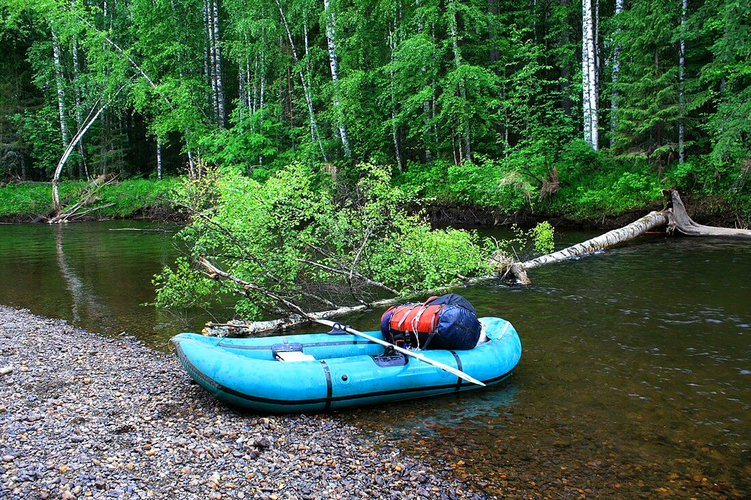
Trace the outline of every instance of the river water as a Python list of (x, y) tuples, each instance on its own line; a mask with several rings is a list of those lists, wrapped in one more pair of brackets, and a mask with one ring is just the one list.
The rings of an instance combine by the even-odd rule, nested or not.
[[(479, 314), (505, 317), (515, 325), (523, 342), (523, 357), (512, 379), (491, 390), (340, 412), (335, 415), (367, 430), (392, 436), (409, 453), (423, 456), (437, 467), (449, 467), (489, 493), (524, 498), (751, 498), (751, 247), (748, 243), (654, 236), (596, 255), (531, 271), (533, 285), (522, 288), (495, 284), (459, 290), (476, 305)], [(157, 349), (166, 349), (168, 338), (179, 331), (196, 330), (212, 316), (202, 310), (176, 316), (145, 305), (154, 299), (151, 277), (180, 253), (171, 239), (177, 227), (149, 222), (115, 221), (58, 226), (36, 225), (0, 225), (0, 303), (28, 308), (34, 313), (66, 319), (79, 326), (112, 335), (127, 332)], [(556, 238), (558, 248), (590, 237), (593, 233), (560, 231)], [(361, 329), (375, 329), (380, 311), (347, 319)], [(226, 319), (227, 311), (215, 310), (216, 319)]]

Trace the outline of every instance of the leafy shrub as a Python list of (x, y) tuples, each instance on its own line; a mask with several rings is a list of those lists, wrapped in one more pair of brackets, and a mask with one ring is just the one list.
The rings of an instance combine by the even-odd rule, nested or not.
[[(371, 164), (358, 165), (355, 170), (356, 182), (343, 185), (303, 164), (292, 164), (276, 172), (265, 183), (259, 183), (240, 174), (237, 169), (221, 168), (201, 179), (185, 182), (177, 192), (180, 201), (193, 207), (195, 214), (191, 222), (177, 236), (186, 243), (193, 261), (206, 257), (243, 282), (253, 284), (243, 287), (236, 281), (222, 281), (216, 289), (182, 282), (199, 278), (180, 263), (177, 270), (166, 270), (156, 280), (160, 306), (184, 307), (191, 300), (210, 301), (212, 295), (240, 291), (243, 295), (235, 309), (238, 315), (251, 319), (276, 311), (280, 301), (272, 298), (269, 293), (309, 309), (322, 306), (323, 301), (311, 299), (311, 293), (337, 301), (351, 300), (374, 292), (359, 281), (358, 291), (352, 293), (352, 276), (364, 276), (404, 293), (446, 285), (459, 277), (486, 273), (488, 252), (475, 233), (453, 229), (435, 230), (417, 215), (411, 215), (402, 207), (411, 200), (401, 189), (392, 186), (389, 168)], [(334, 268), (352, 270), (349, 274), (332, 272)], [(189, 299), (180, 297), (185, 293), (202, 295)]]

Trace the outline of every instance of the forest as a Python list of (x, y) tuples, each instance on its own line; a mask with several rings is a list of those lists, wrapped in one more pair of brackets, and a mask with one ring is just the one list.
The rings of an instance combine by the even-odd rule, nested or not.
[(742, 0), (671, 1), (473, 0), (357, 1), (339, 0), (2, 0), (0, 71), (0, 181), (49, 181), (67, 145), (84, 130), (62, 172), (62, 179), (78, 180), (115, 172), (121, 179), (200, 174), (209, 165), (231, 166), (260, 182), (294, 161), (344, 175), (360, 162), (391, 167), (394, 183), (430, 202), (496, 207), (507, 213), (543, 206), (549, 212), (584, 218), (642, 208), (661, 199), (660, 189), (670, 187), (719, 200), (748, 221), (751, 168), (751, 4)]

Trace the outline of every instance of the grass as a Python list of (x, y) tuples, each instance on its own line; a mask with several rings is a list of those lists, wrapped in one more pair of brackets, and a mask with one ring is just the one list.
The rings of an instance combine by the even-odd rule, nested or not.
[[(106, 186), (99, 193), (101, 200), (99, 204), (115, 203), (111, 207), (98, 211), (100, 215), (108, 217), (127, 217), (144, 208), (165, 205), (161, 198), (168, 198), (170, 190), (179, 182), (179, 178), (168, 178), (163, 180), (129, 179)], [(52, 209), (51, 192), (51, 185), (47, 183), (26, 183), (17, 185), (10, 185), (0, 188), (0, 217), (21, 217), (34, 216), (45, 213)], [(60, 184), (60, 193), (62, 200), (73, 197), (87, 184), (82, 181), (67, 181)]]

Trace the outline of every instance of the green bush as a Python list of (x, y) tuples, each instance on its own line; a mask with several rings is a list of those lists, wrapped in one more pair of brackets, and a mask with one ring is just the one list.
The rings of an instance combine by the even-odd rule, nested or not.
[[(204, 256), (250, 286), (244, 287), (233, 281), (222, 281), (219, 289), (198, 288), (182, 281), (197, 279), (195, 273), (167, 269), (157, 279), (159, 306), (183, 307), (187, 303), (182, 294), (206, 294), (190, 300), (211, 300), (212, 296), (239, 291), (243, 294), (235, 309), (237, 314), (247, 319), (259, 318), (266, 311), (275, 312), (281, 301), (259, 292), (259, 288), (309, 309), (316, 305), (304, 291), (319, 291), (338, 303), (351, 303), (357, 296), (351, 293), (349, 274), (332, 272), (331, 268), (348, 269), (404, 293), (447, 285), (460, 277), (487, 273), (488, 252), (476, 233), (453, 229), (434, 229), (417, 215), (409, 214), (404, 207), (413, 201), (403, 190), (391, 184), (390, 168), (371, 164), (361, 164), (352, 169), (352, 183), (338, 178), (335, 184), (329, 177), (301, 164), (293, 164), (276, 172), (264, 183), (257, 182), (230, 168), (211, 169), (202, 179), (184, 182), (176, 193), (181, 203), (192, 206), (198, 215), (177, 235), (187, 246), (194, 263)], [(369, 294), (375, 291), (360, 283), (361, 293)]]

